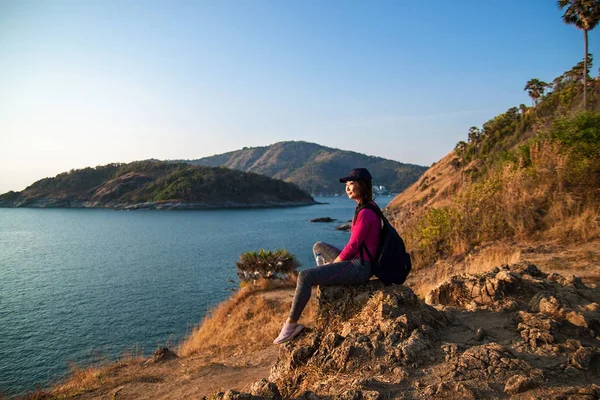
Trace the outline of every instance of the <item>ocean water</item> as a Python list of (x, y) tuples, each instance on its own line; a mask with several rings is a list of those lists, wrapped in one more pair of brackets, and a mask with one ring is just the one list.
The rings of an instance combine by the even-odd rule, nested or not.
[[(342, 247), (348, 239), (349, 233), (333, 229), (337, 225), (352, 218), (355, 202), (341, 196), (315, 198), (324, 204), (302, 207), (264, 209), (192, 211), (122, 211), (91, 209), (0, 209), (0, 395), (11, 396), (47, 386), (65, 377), (71, 364), (80, 365), (114, 359), (128, 351), (149, 354), (162, 345), (175, 345), (197, 325), (211, 308), (229, 296), (238, 283), (235, 262), (244, 251), (285, 248), (295, 254), (303, 267), (314, 265), (311, 249), (314, 241), (323, 240)], [(339, 220), (332, 223), (309, 223), (308, 219), (328, 216)], [(392, 198), (384, 197), (376, 200), (382, 208)]]

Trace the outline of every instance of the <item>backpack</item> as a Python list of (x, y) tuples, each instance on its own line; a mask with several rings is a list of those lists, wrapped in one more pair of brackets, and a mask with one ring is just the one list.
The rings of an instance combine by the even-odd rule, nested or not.
[(378, 252), (373, 258), (364, 242), (360, 245), (361, 259), (362, 257), (364, 248), (371, 263), (373, 274), (379, 278), (384, 284), (388, 285), (393, 283), (398, 284), (404, 283), (412, 267), (410, 256), (406, 251), (404, 242), (392, 225), (391, 225), (378, 206), (372, 202), (357, 208), (356, 215), (363, 209), (367, 208), (375, 212), (379, 217), (383, 223), (380, 235), (380, 242)]

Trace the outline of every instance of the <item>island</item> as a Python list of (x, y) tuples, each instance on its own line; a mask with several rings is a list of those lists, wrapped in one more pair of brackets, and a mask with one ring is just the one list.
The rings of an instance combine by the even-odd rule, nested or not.
[(183, 163), (173, 163), (151, 160), (126, 163), (115, 163), (64, 172), (54, 177), (41, 179), (19, 192), (11, 191), (0, 195), (0, 207), (67, 208), (107, 208), (128, 210), (149, 209), (190, 210), (195, 209), (269, 207), (296, 206), (318, 204), (309, 194), (294, 184), (252, 173), (221, 167), (196, 166)]

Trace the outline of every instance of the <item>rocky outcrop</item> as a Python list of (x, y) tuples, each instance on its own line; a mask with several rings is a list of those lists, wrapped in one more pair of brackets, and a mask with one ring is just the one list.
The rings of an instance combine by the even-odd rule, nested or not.
[(409, 288), (402, 286), (385, 286), (376, 279), (362, 285), (321, 287), (317, 292), (318, 316), (315, 326), (306, 330), (296, 339), (280, 347), (278, 359), (267, 380), (257, 383), (257, 388), (267, 388), (269, 395), (261, 395), (257, 389), (247, 396), (275, 396), (280, 392), (285, 398), (308, 399), (387, 399), (458, 398), (462, 399), (505, 398), (594, 399), (600, 397), (600, 292), (597, 287), (587, 286), (577, 277), (543, 273), (532, 264), (527, 262), (495, 268), (484, 274), (455, 276), (434, 290), (422, 302)]
[(336, 230), (348, 231), (351, 229), (352, 221), (347, 221), (347, 222), (342, 224), (335, 227)]
[(315, 222), (320, 223), (326, 223), (333, 222), (336, 220), (329, 217), (317, 217), (319, 218), (314, 218), (308, 221), (315, 223)]

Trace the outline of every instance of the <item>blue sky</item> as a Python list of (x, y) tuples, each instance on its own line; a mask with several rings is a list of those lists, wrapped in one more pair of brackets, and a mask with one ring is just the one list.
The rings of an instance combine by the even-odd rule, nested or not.
[[(193, 159), (252, 146), (262, 146), (286, 140), (302, 140), (420, 165), (430, 165), (451, 151), (472, 125), (478, 126), (507, 108), (531, 101), (523, 90), (526, 80), (535, 77), (550, 81), (583, 58), (583, 34), (578, 30), (561, 22), (561, 12), (552, 0), (294, 1), (237, 0), (233, 1), (100, 1), (0, 0), (0, 192), (23, 189), (36, 180), (75, 168), (146, 159)], [(597, 30), (590, 32), (590, 52), (599, 54), (600, 38)]]

